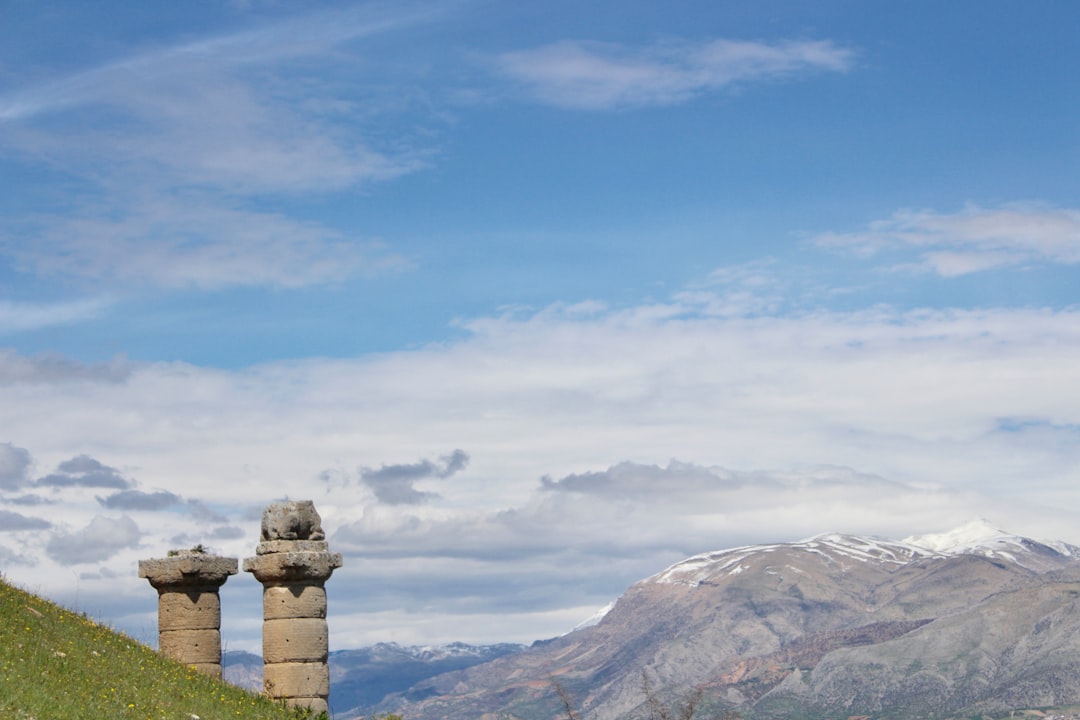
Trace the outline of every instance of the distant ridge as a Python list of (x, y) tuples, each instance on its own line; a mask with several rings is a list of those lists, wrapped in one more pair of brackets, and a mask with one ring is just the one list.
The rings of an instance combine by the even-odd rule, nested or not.
[[(444, 673), (465, 668), (524, 650), (526, 646), (510, 643), (487, 645), (471, 645), (463, 643), (429, 646), (405, 646), (394, 643), (379, 643), (372, 646), (331, 652), (328, 661), (331, 677), (330, 707), (334, 717), (341, 717), (356, 709), (378, 705), (386, 696), (403, 691), (423, 680)], [(223, 663), (224, 678), (231, 683), (255, 691), (262, 690), (262, 657), (248, 652), (225, 652)], [(367, 714), (357, 710), (353, 714)]]
[(494, 718), (544, 720), (559, 714), (560, 702), (550, 686), (553, 677), (576, 699), (582, 719), (599, 720), (645, 716), (642, 672), (661, 697), (673, 701), (699, 687), (711, 708), (735, 710), (746, 718), (820, 718), (865, 715), (877, 718), (952, 717), (1080, 702), (1080, 547), (1013, 535), (979, 519), (947, 533), (908, 537), (900, 541), (833, 533), (796, 542), (739, 547), (698, 554), (632, 585), (597, 621), (508, 657), (427, 679), (368, 710), (401, 712), (411, 720)]

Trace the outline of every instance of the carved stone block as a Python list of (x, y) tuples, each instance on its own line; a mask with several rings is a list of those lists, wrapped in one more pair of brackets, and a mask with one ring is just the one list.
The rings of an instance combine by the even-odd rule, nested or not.
[(326, 539), (321, 524), (321, 518), (310, 500), (273, 503), (266, 508), (262, 517), (261, 537), (262, 541), (283, 540), (311, 540), (318, 541)]

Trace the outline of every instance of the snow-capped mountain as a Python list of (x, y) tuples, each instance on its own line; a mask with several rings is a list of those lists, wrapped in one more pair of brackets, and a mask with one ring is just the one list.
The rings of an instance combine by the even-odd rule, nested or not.
[(1080, 701), (1080, 548), (1011, 535), (981, 520), (949, 532), (894, 541), (840, 534), (821, 535), (797, 542), (740, 547), (695, 555), (631, 586), (598, 621), (518, 654), (425, 680), (375, 709), (397, 711), (414, 720), (472, 718), (495, 712), (506, 718), (548, 718), (558, 714), (561, 702), (552, 689), (552, 677), (575, 698), (583, 719), (609, 720), (643, 714), (642, 672), (665, 701), (674, 701), (689, 689), (700, 688), (709, 704), (731, 707), (747, 718), (790, 716), (795, 710), (803, 717), (895, 714), (899, 717), (1044, 706)]

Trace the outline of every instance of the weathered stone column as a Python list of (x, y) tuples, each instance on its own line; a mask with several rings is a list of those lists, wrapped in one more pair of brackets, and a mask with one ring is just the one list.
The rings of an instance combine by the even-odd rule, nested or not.
[(221, 619), (219, 590), (229, 576), (237, 573), (238, 559), (207, 554), (197, 549), (171, 551), (168, 558), (141, 560), (138, 567), (138, 577), (146, 578), (159, 594), (158, 612), (159, 652), (217, 678), (222, 677), (220, 626)]
[(268, 697), (284, 700), (288, 705), (309, 707), (316, 713), (327, 711), (329, 690), (327, 603), (324, 585), (334, 570), (342, 565), (342, 554), (329, 552), (318, 514), (310, 501), (273, 503), (264, 511), (261, 541), (254, 557), (244, 559), (243, 570), (252, 573), (263, 586), (264, 616), (263, 635), (264, 689)]

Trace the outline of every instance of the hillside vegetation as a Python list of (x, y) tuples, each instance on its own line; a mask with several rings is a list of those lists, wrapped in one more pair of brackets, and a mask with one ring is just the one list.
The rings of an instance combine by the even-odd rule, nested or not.
[(215, 720), (238, 717), (247, 720), (296, 720), (310, 716), (309, 711), (289, 709), (266, 698), (210, 678), (162, 656), (130, 638), (43, 599), (15, 588), (0, 579), (0, 716), (6, 720), (83, 720), (90, 718), (153, 720)]

